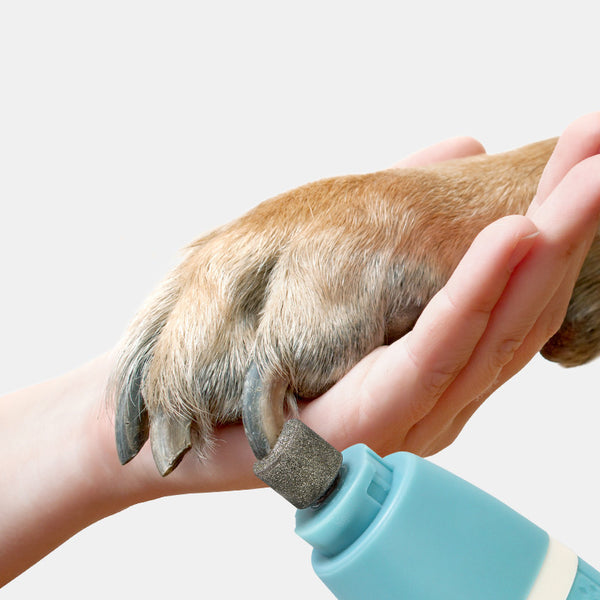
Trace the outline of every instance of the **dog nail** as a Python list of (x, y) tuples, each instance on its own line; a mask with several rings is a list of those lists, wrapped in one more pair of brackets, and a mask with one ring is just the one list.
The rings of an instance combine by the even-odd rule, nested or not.
[(246, 435), (256, 457), (262, 459), (268, 454), (275, 443), (284, 424), (284, 412), (285, 396), (287, 388), (287, 382), (278, 376), (266, 377), (262, 376), (256, 364), (252, 363), (247, 373), (242, 394), (242, 418)]
[(185, 454), (192, 447), (191, 434), (191, 419), (187, 418), (180, 419), (169, 415), (160, 407), (152, 413), (150, 435), (152, 452), (155, 463), (161, 475), (166, 476), (179, 464)]
[(120, 395), (117, 403), (115, 427), (116, 442), (118, 455), (120, 461), (123, 465), (127, 463), (136, 456), (148, 438), (149, 432), (149, 422), (147, 410), (141, 394), (138, 390), (136, 394), (131, 395), (125, 393)]

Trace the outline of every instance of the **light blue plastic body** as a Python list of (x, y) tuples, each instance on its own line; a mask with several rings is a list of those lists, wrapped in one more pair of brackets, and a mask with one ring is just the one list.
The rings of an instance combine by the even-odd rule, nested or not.
[[(314, 570), (337, 598), (344, 600), (392, 599), (413, 600), (526, 600), (544, 561), (550, 539), (544, 531), (490, 495), (439, 467), (412, 454), (401, 452), (382, 459), (365, 445), (355, 445), (344, 451), (344, 463), (340, 478), (334, 490), (320, 506), (296, 511), (296, 532), (314, 547), (312, 558)], [(600, 600), (600, 574), (580, 560), (578, 573), (567, 600)]]

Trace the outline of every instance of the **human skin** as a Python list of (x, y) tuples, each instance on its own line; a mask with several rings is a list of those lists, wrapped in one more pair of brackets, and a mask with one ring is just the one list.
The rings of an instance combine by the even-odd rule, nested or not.
[[(411, 332), (390, 346), (380, 347), (366, 357), (323, 396), (301, 406), (301, 418), (340, 450), (360, 440), (382, 455), (403, 449), (427, 456), (449, 446), (484, 399), (528, 363), (561, 324), (579, 270), (598, 227), (600, 215), (600, 113), (577, 119), (562, 135), (542, 177), (537, 194), (526, 216), (508, 216), (483, 229), (444, 288), (431, 300)], [(68, 374), (0, 398), (0, 455), (4, 458), (0, 474), (0, 586), (8, 582), (87, 525), (134, 504), (167, 495), (250, 488), (261, 485), (252, 472), (253, 457), (240, 424), (218, 429), (216, 450), (203, 463), (190, 453), (166, 479), (157, 474), (148, 444), (127, 466), (121, 466), (116, 455), (111, 410), (105, 403), (105, 388), (114, 357), (109, 353)], [(481, 144), (469, 138), (458, 138), (436, 145), (394, 166), (419, 166), (483, 152)]]

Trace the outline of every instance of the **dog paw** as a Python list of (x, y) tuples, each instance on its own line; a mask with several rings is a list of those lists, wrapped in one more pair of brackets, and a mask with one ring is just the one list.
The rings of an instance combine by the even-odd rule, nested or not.
[[(415, 235), (407, 232), (406, 222), (418, 220), (420, 211), (396, 201), (403, 194), (390, 192), (390, 186), (398, 186), (398, 177), (391, 172), (318, 182), (263, 203), (244, 217), (198, 240), (189, 247), (181, 264), (170, 274), (140, 312), (123, 341), (111, 389), (117, 400), (116, 424), (118, 452), (122, 463), (132, 459), (149, 436), (160, 473), (169, 473), (193, 444), (200, 453), (207, 452), (214, 425), (239, 420), (241, 413), (241, 398), (246, 372), (253, 361), (269, 385), (273, 414), (282, 413), (284, 402), (293, 411), (296, 398), (310, 399), (324, 392), (368, 352), (408, 331), (429, 298), (443, 283), (454, 259), (449, 256), (438, 262), (426, 260), (427, 249), (419, 247)], [(276, 435), (283, 420), (270, 426), (270, 441)]]
[(560, 328), (549, 340), (542, 349), (541, 354), (547, 359), (567, 367), (571, 367), (584, 364), (595, 358), (600, 351), (600, 235), (597, 235), (586, 258), (574, 288), (564, 320)]

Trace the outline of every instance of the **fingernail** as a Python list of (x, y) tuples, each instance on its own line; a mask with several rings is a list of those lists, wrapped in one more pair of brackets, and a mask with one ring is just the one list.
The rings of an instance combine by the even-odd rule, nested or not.
[(539, 235), (540, 231), (536, 231), (526, 236), (525, 236), (518, 241), (514, 248), (510, 258), (507, 264), (510, 271), (512, 271), (525, 257), (529, 252), (534, 244), (536, 239)]

